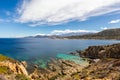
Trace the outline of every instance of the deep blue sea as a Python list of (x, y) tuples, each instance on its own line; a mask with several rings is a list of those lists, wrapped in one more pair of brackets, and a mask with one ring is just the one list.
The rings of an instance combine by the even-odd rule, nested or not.
[[(1, 38), (0, 41), (0, 54), (2, 54), (18, 60), (21, 61), (25, 61), (30, 62), (34, 64), (38, 64), (42, 67), (45, 67), (47, 63), (52, 58), (56, 58), (56, 56), (61, 57), (59, 58), (63, 57), (67, 59), (68, 57), (69, 59), (69, 55), (65, 54), (76, 50), (82, 50), (88, 47), (88, 46), (97, 45), (105, 45), (109, 44), (120, 43), (120, 41), (118, 40), (83, 40), (79, 39), (67, 40), (48, 39), (49, 38)], [(71, 58), (71, 55), (70, 56)]]

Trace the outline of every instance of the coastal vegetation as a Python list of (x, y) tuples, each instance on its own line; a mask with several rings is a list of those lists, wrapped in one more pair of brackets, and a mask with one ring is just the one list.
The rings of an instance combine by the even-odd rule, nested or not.
[(12, 59), (8, 57), (4, 56), (1, 54), (0, 55), (0, 61), (3, 61), (8, 60), (12, 61)]

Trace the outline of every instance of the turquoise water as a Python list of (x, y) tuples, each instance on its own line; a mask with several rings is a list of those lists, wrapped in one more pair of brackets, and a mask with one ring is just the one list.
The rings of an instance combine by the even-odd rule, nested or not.
[(1, 39), (0, 40), (0, 53), (9, 57), (16, 59), (20, 61), (26, 61), (30, 64), (36, 64), (40, 66), (41, 67), (46, 67), (47, 62), (49, 62), (51, 58), (62, 58), (67, 60), (71, 60), (79, 64), (82, 64), (83, 61), (81, 61), (82, 59), (77, 56), (73, 56), (65, 54), (76, 50), (82, 50), (88, 47), (88, 46), (99, 45), (105, 45), (117, 43), (120, 43), (120, 41), (116, 40), (82, 40), (78, 39), (77, 41), (77, 39), (71, 40), (59, 40), (43, 38), (3, 38)]
[[(84, 59), (78, 56), (75, 56), (70, 54), (60, 53), (59, 52), (56, 56), (57, 59), (62, 59), (71, 61), (77, 63), (75, 64), (79, 64), (85, 66), (88, 64), (87, 61), (83, 60)], [(49, 59), (43, 60), (45, 59), (38, 59), (34, 61), (34, 64), (36, 64), (40, 67), (42, 68), (46, 68), (47, 67), (47, 63), (51, 61)]]
[(60, 59), (68, 60), (76, 63), (77, 64), (79, 64), (85, 66), (87, 63), (88, 62), (82, 59), (84, 58), (81, 58), (81, 57), (68, 54), (64, 54), (60, 53), (59, 54), (58, 53), (56, 57)]
[(78, 64), (81, 64), (83, 62), (82, 58), (81, 58), (78, 56), (76, 56), (68, 54), (64, 54), (60, 53), (59, 55), (58, 53), (56, 57), (61, 59), (73, 61)]

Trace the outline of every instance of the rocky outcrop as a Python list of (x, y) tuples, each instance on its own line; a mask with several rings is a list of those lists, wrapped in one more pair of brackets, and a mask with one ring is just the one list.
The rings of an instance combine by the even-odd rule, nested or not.
[(56, 60), (57, 59), (51, 59), (53, 60), (49, 63), (48, 64), (48, 68), (44, 69), (43, 71), (39, 69), (40, 70), (36, 69), (35, 70), (30, 76), (31, 76), (31, 79), (48, 80), (62, 80), (62, 79), (60, 79), (65, 77), (67, 79), (63, 79), (64, 80), (68, 80), (66, 77), (71, 76), (76, 73), (81, 71), (83, 68), (84, 67), (79, 66), (81, 65), (76, 64), (73, 62), (65, 60), (60, 59)]
[(78, 64), (76, 64), (73, 62), (66, 60), (58, 59), (60, 60), (55, 61), (57, 62), (52, 62), (48, 64), (48, 69), (51, 69), (49, 70), (54, 71), (58, 73), (59, 74), (66, 75), (70, 74), (68, 75), (71, 75), (82, 70), (82, 66), (81, 66)]
[(25, 62), (20, 62), (15, 60), (2, 55), (0, 55), (0, 79), (5, 80), (28, 80), (28, 76), (29, 78), (28, 73), (26, 69), (27, 65), (28, 64), (24, 61)]
[(95, 79), (99, 80), (97, 79), (104, 80), (120, 80), (120, 59), (109, 59), (105, 58), (107, 59), (102, 59), (95, 63), (93, 63), (89, 66), (83, 69), (81, 73), (77, 73), (79, 74), (80, 79), (87, 80), (97, 80)]
[(83, 69), (82, 72), (78, 73), (77, 76), (79, 76), (79, 79), (88, 80), (94, 80), (98, 79), (103, 80), (120, 80), (120, 44), (112, 44), (114, 45), (98, 46), (91, 46), (86, 49), (80, 53), (80, 56), (90, 58), (90, 62), (91, 62), (89, 66)]
[(7, 71), (2, 71), (2, 74), (0, 74), (0, 79), (11, 80), (30, 80), (28, 79), (33, 80), (61, 80), (63, 78), (65, 80), (69, 78), (69, 76), (71, 76), (76, 73), (80, 72), (83, 68), (83, 66), (81, 66), (71, 61), (59, 59), (51, 59), (51, 62), (48, 63), (48, 67), (44, 69), (38, 69), (40, 68), (36, 66), (38, 65), (33, 66), (36, 68), (32, 68), (35, 70), (31, 73), (29, 75), (26, 69), (27, 65), (28, 64), (24, 61), (25, 62), (19, 62), (17, 61), (4, 56), (0, 56), (3, 58), (0, 58), (0, 69), (3, 69), (1, 70), (5, 69)]
[(91, 46), (86, 49), (80, 53), (80, 56), (89, 58), (93, 59), (98, 58), (115, 58), (120, 59), (120, 44), (112, 44), (114, 45), (100, 46)]
[(0, 61), (0, 66), (5, 66), (9, 68), (9, 70), (10, 68), (12, 72), (16, 74), (23, 74), (27, 76), (28, 76), (27, 70), (26, 69), (21, 63), (15, 62), (15, 63), (8, 61), (2, 61), (1, 63)]

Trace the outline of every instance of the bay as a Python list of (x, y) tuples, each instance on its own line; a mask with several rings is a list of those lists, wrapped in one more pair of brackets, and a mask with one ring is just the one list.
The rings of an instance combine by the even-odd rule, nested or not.
[(67, 54), (66, 55), (68, 57), (69, 57), (67, 53), (72, 52), (76, 50), (83, 50), (89, 46), (102, 45), (106, 45), (111, 44), (120, 43), (120, 41), (118, 40), (94, 40), (90, 39), (92, 40), (75, 39), (66, 40), (64, 39), (57, 39), (41, 38), (1, 38), (0, 41), (0, 54), (2, 54), (9, 57), (16, 59), (20, 61), (25, 61), (29, 62), (33, 64), (37, 64), (41, 67), (46, 67), (47, 62), (49, 62), (51, 58), (56, 58), (58, 54), (59, 55), (62, 54), (62, 55), (61, 57), (65, 57), (65, 55), (64, 56), (63, 55), (63, 54)]

